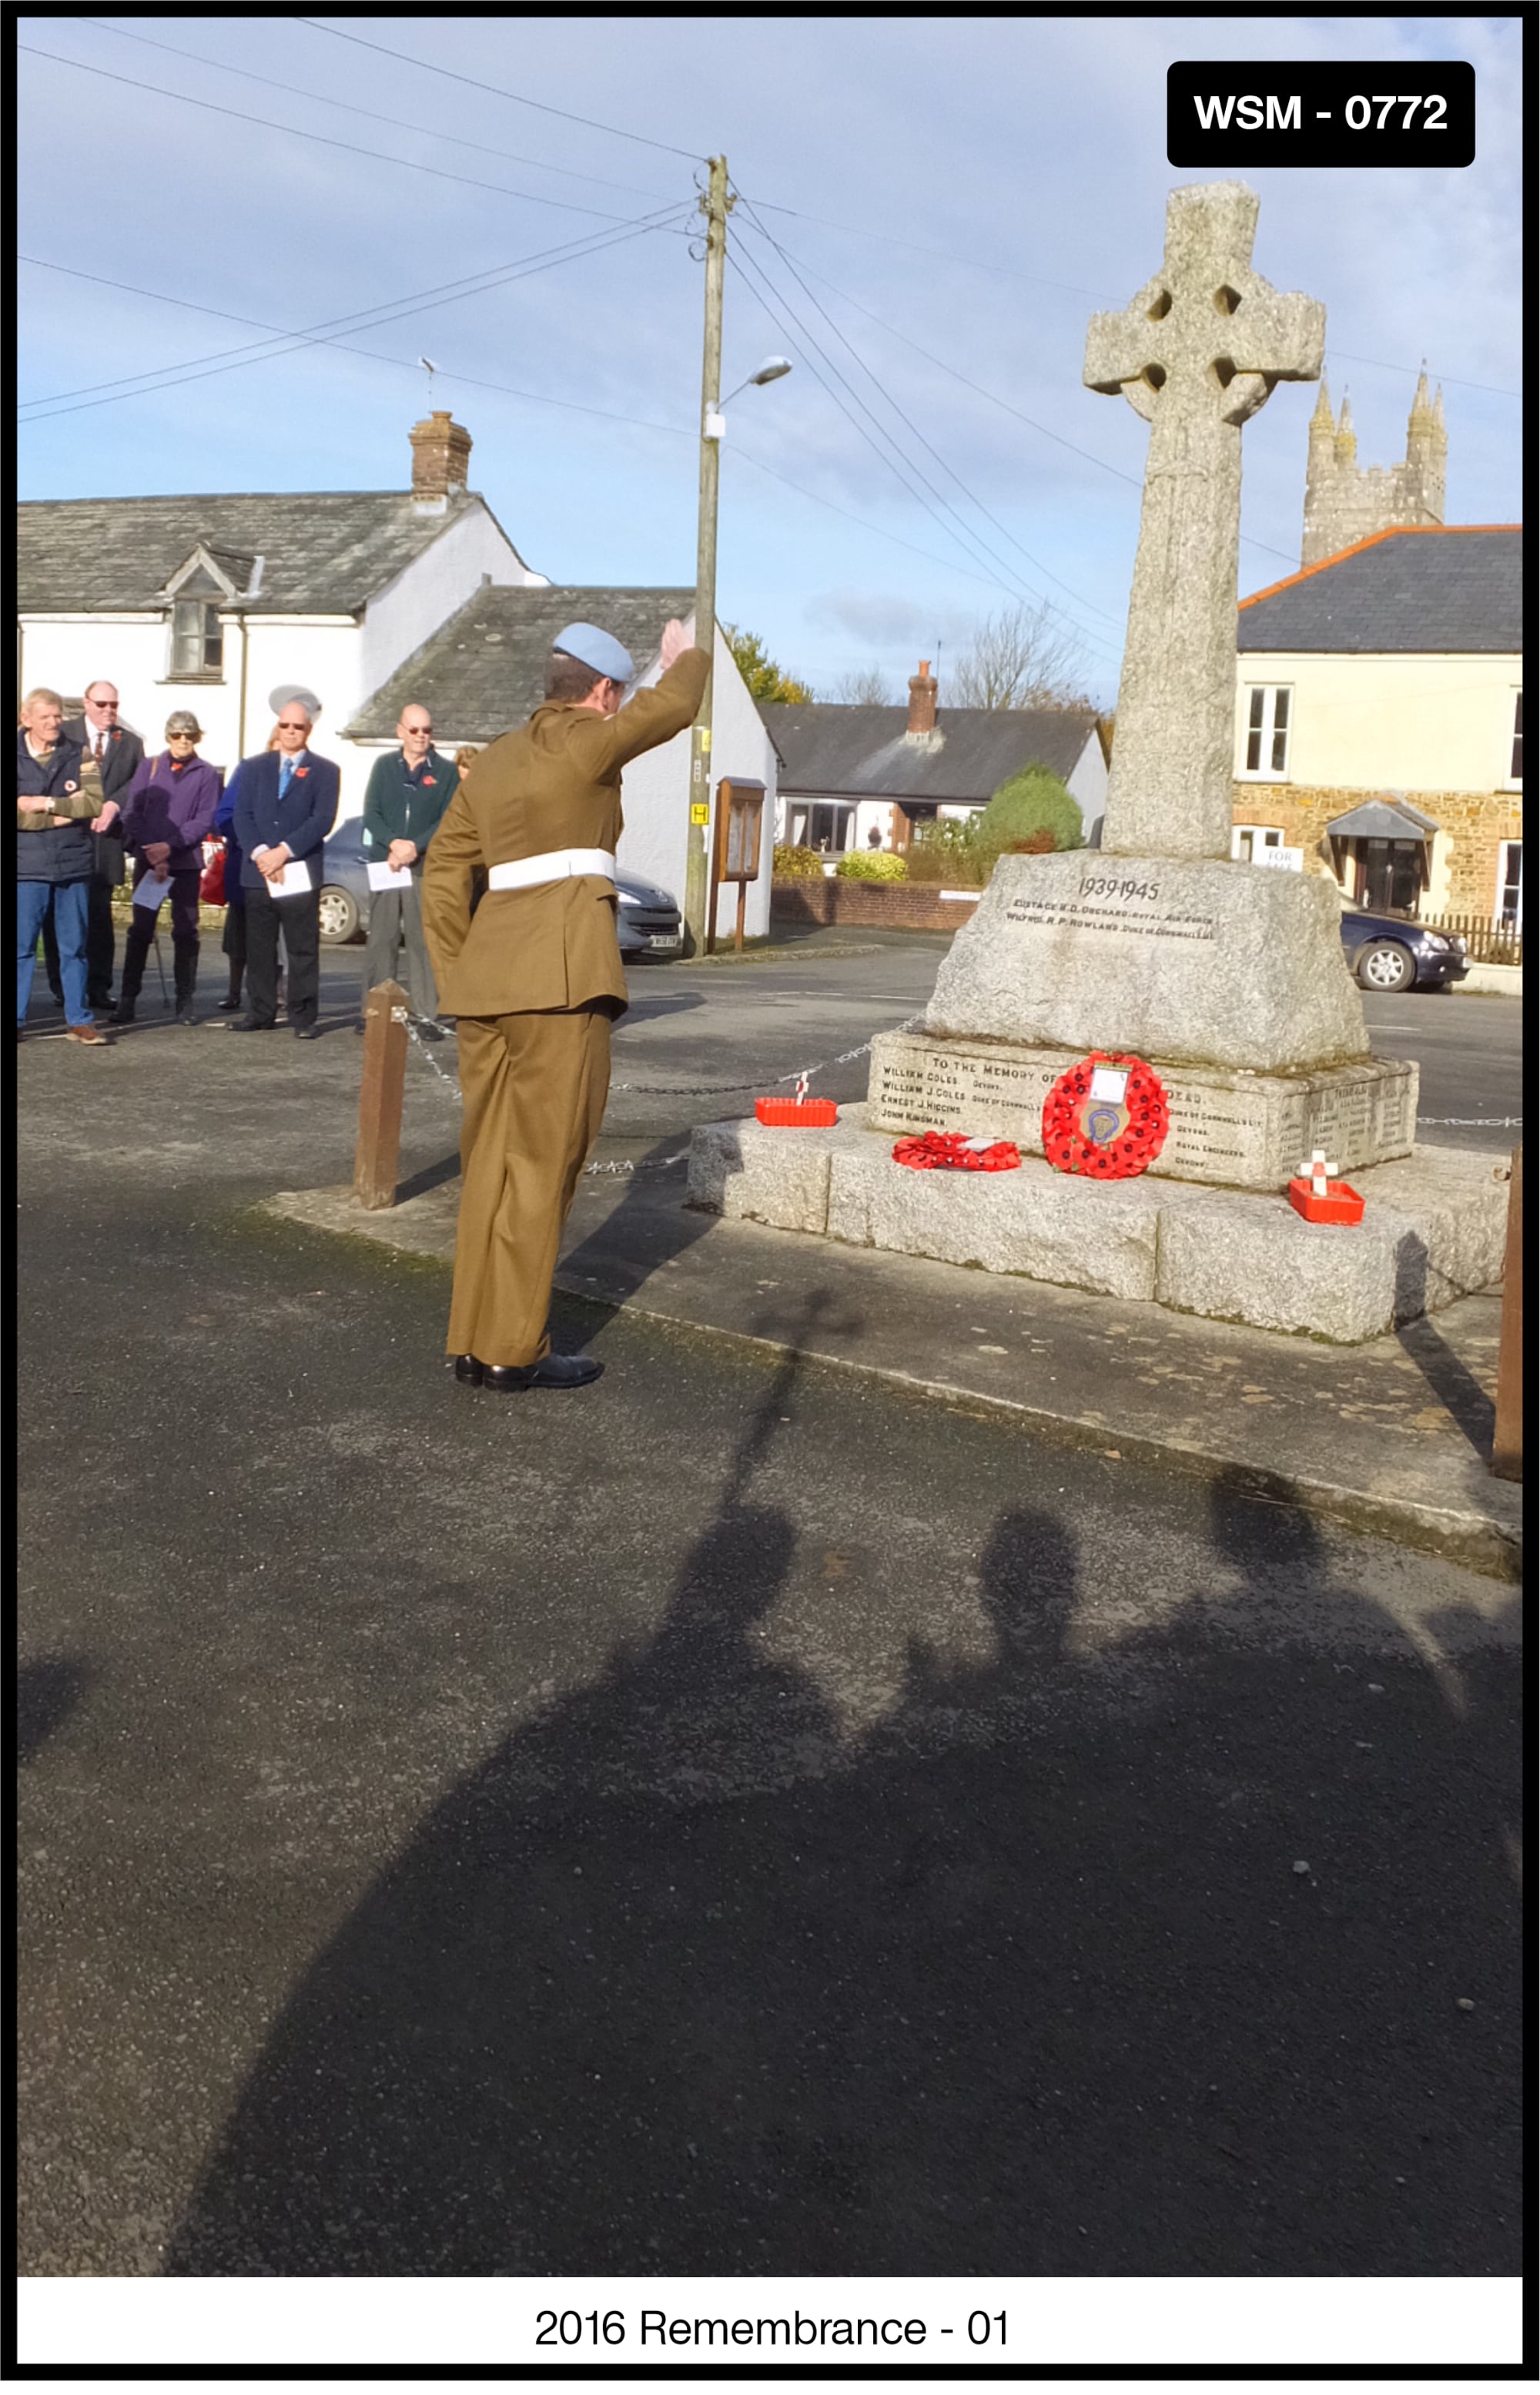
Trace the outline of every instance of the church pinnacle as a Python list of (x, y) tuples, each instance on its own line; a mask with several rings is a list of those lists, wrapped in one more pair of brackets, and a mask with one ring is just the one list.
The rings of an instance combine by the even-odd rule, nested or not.
[(1447, 439), (1441, 388), (1430, 397), (1426, 361), (1417, 380), (1408, 423), (1403, 462), (1389, 468), (1360, 467), (1350, 402), (1345, 390), (1339, 416), (1335, 419), (1324, 379), (1309, 424), (1301, 562), (1306, 567), (1389, 528), (1441, 525), (1443, 522)]

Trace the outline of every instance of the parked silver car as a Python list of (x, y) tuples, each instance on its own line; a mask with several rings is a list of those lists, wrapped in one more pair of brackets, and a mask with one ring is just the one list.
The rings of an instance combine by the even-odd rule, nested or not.
[[(366, 869), (371, 853), (363, 847), (361, 819), (354, 818), (338, 827), (326, 842), (320, 904), (320, 934), (322, 945), (338, 946), (362, 937), (367, 932), (371, 900)], [(624, 870), (616, 876), (617, 932), (624, 959), (679, 954), (683, 944), (679, 906), (668, 893)]]

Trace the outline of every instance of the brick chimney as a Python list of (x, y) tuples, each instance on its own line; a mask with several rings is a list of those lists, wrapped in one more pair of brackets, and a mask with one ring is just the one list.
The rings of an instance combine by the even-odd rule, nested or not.
[(443, 510), (451, 495), (466, 489), (472, 439), (467, 430), (454, 422), (451, 411), (433, 411), (430, 416), (412, 428), (410, 437), (413, 454), (412, 497), (422, 511)]
[(918, 673), (909, 681), (909, 708), (906, 733), (913, 737), (934, 733), (936, 722), (938, 683), (930, 669), (930, 660), (920, 661)]

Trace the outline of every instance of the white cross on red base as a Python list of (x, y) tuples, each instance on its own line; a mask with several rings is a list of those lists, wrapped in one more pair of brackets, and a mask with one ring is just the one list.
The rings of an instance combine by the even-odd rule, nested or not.
[(1337, 1173), (1339, 1167), (1336, 1162), (1327, 1162), (1323, 1148), (1316, 1147), (1310, 1159), (1301, 1160), (1297, 1168), (1298, 1174), (1302, 1177), (1308, 1174), (1310, 1178), (1312, 1195), (1319, 1199), (1328, 1196), (1327, 1176)]

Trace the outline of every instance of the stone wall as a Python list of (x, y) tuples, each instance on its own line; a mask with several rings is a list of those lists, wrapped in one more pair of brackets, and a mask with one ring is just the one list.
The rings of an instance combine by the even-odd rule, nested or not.
[(1520, 795), (1517, 792), (1459, 793), (1415, 801), (1423, 811), (1434, 814), (1450, 840), (1448, 893), (1442, 906), (1445, 912), (1490, 917), (1494, 910), (1497, 885), (1499, 842), (1521, 838), (1522, 821)]
[(791, 924), (841, 925), (952, 933), (971, 917), (978, 900), (975, 893), (966, 900), (942, 899), (935, 886), (900, 883), (866, 883), (835, 878), (812, 880), (776, 880), (771, 886), (771, 921)]
[[(1520, 792), (1426, 791), (1419, 788), (1403, 794), (1418, 812), (1434, 819), (1441, 836), (1435, 846), (1434, 879), (1426, 911), (1489, 917), (1494, 906), (1499, 841), (1522, 836)], [(1281, 827), (1285, 844), (1303, 848), (1306, 871), (1332, 875), (1325, 825), (1381, 793), (1362, 788), (1311, 787), (1237, 781), (1233, 786), (1233, 822)]]

